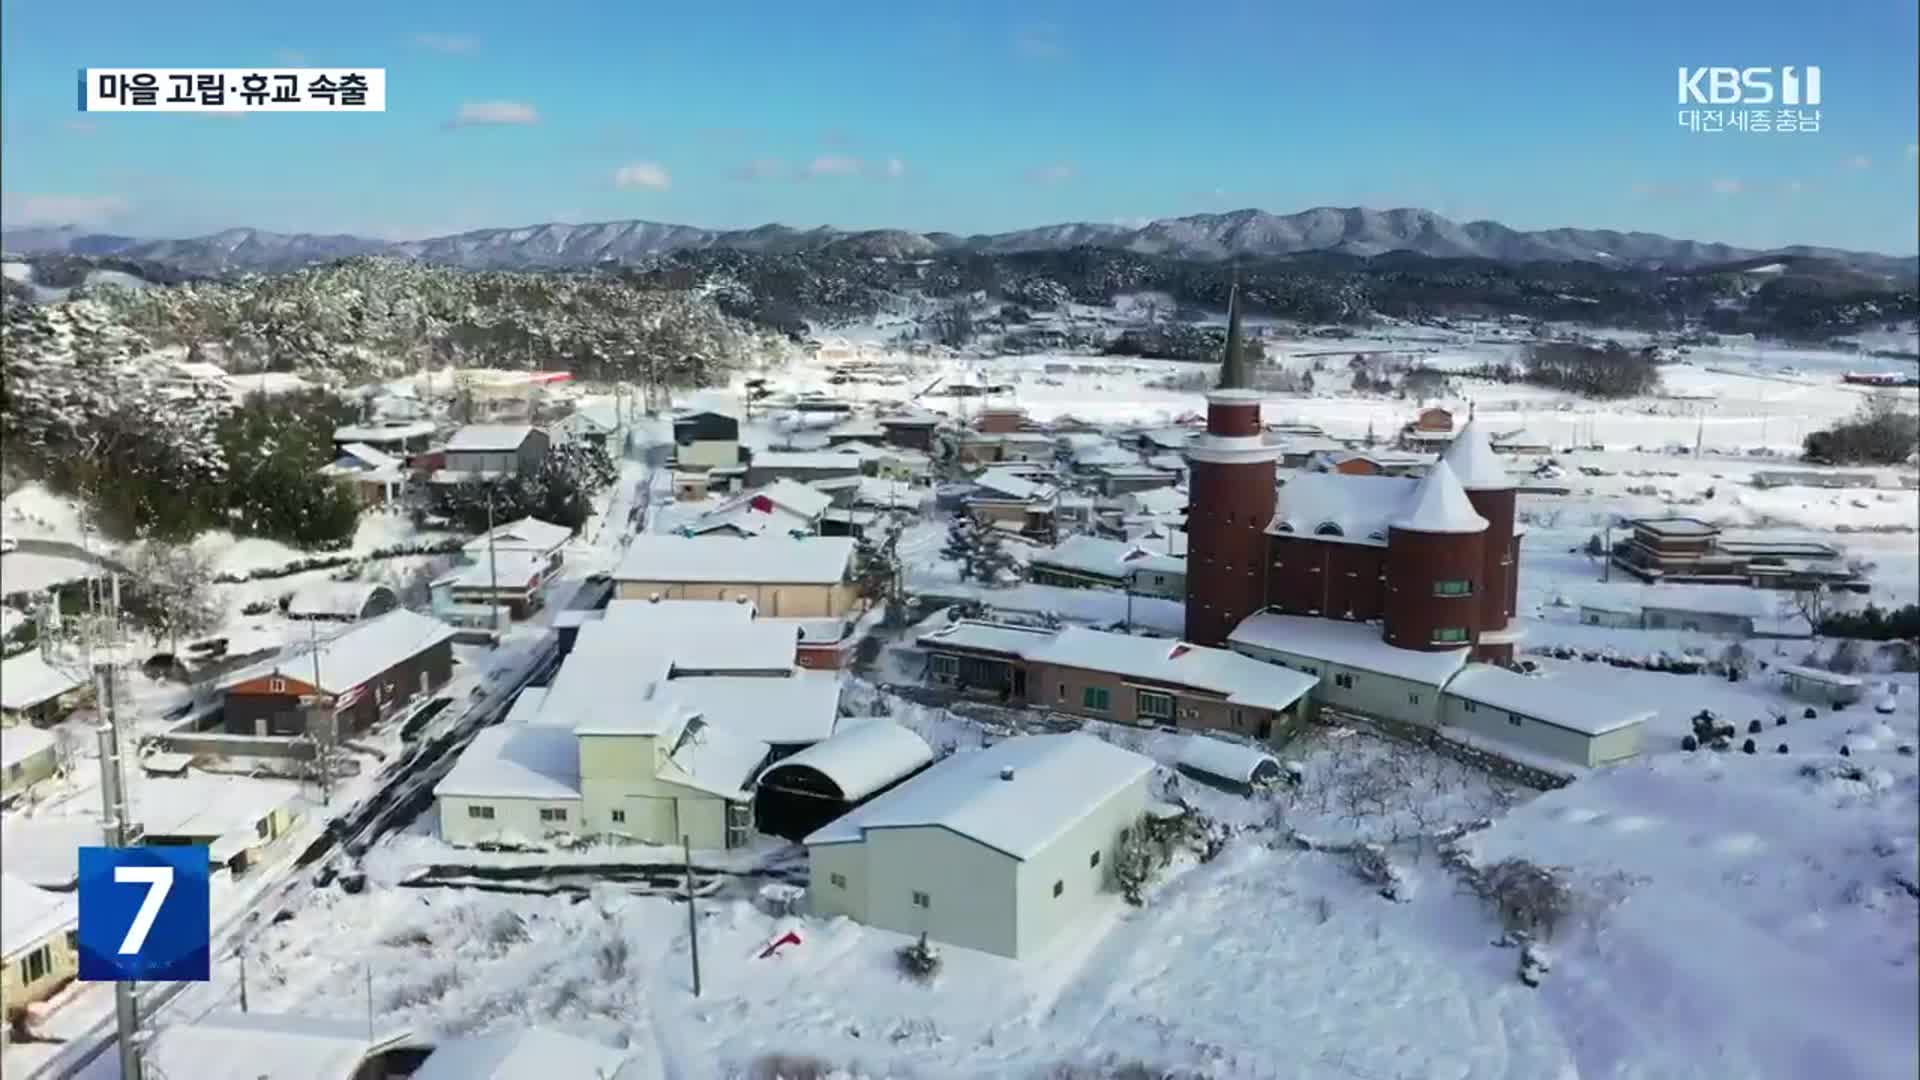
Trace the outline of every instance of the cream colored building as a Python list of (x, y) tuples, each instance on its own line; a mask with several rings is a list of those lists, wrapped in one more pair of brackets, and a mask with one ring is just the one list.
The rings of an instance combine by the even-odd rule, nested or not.
[(0, 785), (0, 793), (10, 796), (58, 773), (56, 738), (48, 731), (23, 723), (0, 727), (0, 765), (4, 778)]
[(0, 873), (0, 964), (0, 1000), (8, 1017), (14, 1009), (48, 998), (73, 979), (77, 972), (77, 950), (74, 934), (78, 919), (75, 895), (55, 893), (35, 887), (8, 873)]
[(640, 535), (633, 538), (614, 577), (619, 598), (641, 600), (652, 598), (737, 601), (743, 597), (767, 618), (815, 618), (847, 616), (861, 603), (853, 579), (855, 542), (849, 537), (731, 536), (692, 537), (669, 535)]
[(810, 860), (809, 908), (818, 917), (844, 916), (875, 927), (1014, 958), (1033, 955), (1111, 890), (1112, 870), (1123, 832), (1137, 826), (1146, 809), (1154, 761), (1088, 735), (1017, 736), (980, 751), (960, 752), (805, 838)]
[(504, 840), (535, 843), (558, 837), (596, 837), (619, 841), (721, 849), (745, 845), (754, 833), (752, 783), (776, 746), (801, 747), (830, 737), (838, 723), (839, 673), (797, 667), (797, 624), (756, 620), (751, 606), (731, 603), (614, 600), (601, 620), (585, 623), (550, 687), (524, 689), (504, 722), (479, 734), (435, 790), (443, 839), (461, 846)]

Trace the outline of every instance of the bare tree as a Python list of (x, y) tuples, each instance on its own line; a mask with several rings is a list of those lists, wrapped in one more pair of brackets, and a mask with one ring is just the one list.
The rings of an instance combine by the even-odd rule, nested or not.
[(147, 541), (134, 550), (127, 563), (138, 595), (135, 606), (139, 616), (152, 633), (155, 641), (166, 640), (170, 652), (177, 652), (179, 639), (206, 633), (218, 625), (222, 612), (217, 599), (211, 591), (212, 571), (210, 560), (187, 547)]
[(71, 725), (62, 723), (49, 730), (53, 740), (53, 749), (57, 769), (64, 776), (71, 776), (78, 757), (81, 738)]
[(1786, 591), (1781, 602), (1783, 614), (1789, 616), (1797, 615), (1806, 620), (1813, 636), (1817, 639), (1821, 634), (1821, 628), (1828, 608), (1828, 598), (1825, 586), (1817, 584), (1808, 589)]

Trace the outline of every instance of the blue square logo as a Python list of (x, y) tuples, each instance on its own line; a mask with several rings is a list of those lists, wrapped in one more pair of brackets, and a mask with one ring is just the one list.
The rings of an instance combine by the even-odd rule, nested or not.
[(78, 916), (79, 978), (83, 981), (207, 981), (209, 977), (210, 905), (210, 857), (206, 846), (88, 847), (79, 849)]

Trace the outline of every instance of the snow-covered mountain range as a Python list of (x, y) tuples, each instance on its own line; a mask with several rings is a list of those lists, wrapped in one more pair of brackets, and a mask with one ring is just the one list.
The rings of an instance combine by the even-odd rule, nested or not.
[(1920, 268), (1915, 258), (1805, 246), (1760, 250), (1671, 238), (1651, 233), (1566, 228), (1523, 232), (1489, 220), (1459, 223), (1424, 209), (1320, 208), (1287, 215), (1252, 209), (1155, 220), (1139, 227), (1104, 223), (1069, 223), (995, 234), (920, 233), (902, 230), (799, 229), (774, 223), (746, 230), (719, 230), (639, 220), (484, 229), (415, 241), (391, 242), (349, 235), (283, 234), (241, 227), (191, 239), (144, 239), (85, 231), (72, 227), (14, 229), (0, 233), (0, 248), (19, 255), (58, 252), (134, 260), (201, 274), (279, 270), (364, 254), (383, 254), (475, 269), (576, 267), (644, 261), (654, 256), (690, 250), (727, 249), (775, 255), (819, 252), (907, 258), (957, 252), (1005, 254), (1093, 247), (1193, 260), (1327, 253), (1368, 256), (1400, 251), (1445, 258), (1484, 258), (1504, 263), (1577, 262), (1635, 268), (1689, 268), (1774, 255), (1820, 258), (1869, 274), (1912, 278)]

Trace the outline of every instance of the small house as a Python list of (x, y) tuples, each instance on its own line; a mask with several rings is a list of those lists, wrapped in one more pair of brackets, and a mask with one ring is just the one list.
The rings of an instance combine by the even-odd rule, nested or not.
[(460, 1036), (438, 1042), (410, 1080), (628, 1080), (656, 1080), (661, 1075), (650, 1054), (635, 1056), (633, 1049), (623, 1050), (551, 1028), (537, 1026), (477, 1035)]
[(934, 447), (934, 432), (942, 420), (939, 416), (925, 411), (913, 411), (877, 417), (877, 422), (885, 432), (885, 442), (896, 447), (930, 454)]
[(847, 917), (880, 929), (1014, 958), (1034, 954), (1062, 931), (1084, 921), (1113, 886), (1113, 870), (1124, 838), (1145, 814), (1154, 761), (1084, 734), (1018, 736), (982, 750), (958, 753), (807, 836), (810, 911), (818, 918)]
[(1001, 525), (1031, 537), (1050, 539), (1057, 530), (1056, 513), (1059, 492), (1053, 485), (1025, 478), (1008, 469), (996, 468), (987, 470), (974, 479), (974, 489), (965, 499), (965, 508), (976, 519), (990, 524)]
[(4, 1000), (7, 1014), (1, 1021), (12, 1024), (16, 1010), (52, 996), (76, 977), (78, 966), (76, 897), (72, 894), (56, 893), (30, 885), (10, 872), (0, 872), (0, 966), (0, 1000)]
[(370, 619), (394, 610), (399, 606), (397, 594), (391, 587), (378, 583), (323, 581), (308, 582), (296, 590), (288, 600), (285, 613), (289, 619), (355, 622)]
[(673, 419), (674, 463), (679, 470), (690, 472), (737, 466), (741, 463), (739, 421), (732, 416), (710, 411), (700, 411), (677, 416)]
[(0, 795), (8, 799), (55, 775), (60, 770), (56, 736), (49, 731), (26, 724), (13, 724), (0, 728), (0, 769), (4, 769), (4, 780), (0, 784)]
[(300, 785), (296, 782), (276, 779), (191, 773), (177, 778), (149, 776), (130, 788), (130, 815), (148, 845), (207, 845), (213, 869), (244, 873), (277, 841), (291, 833), (299, 821)]
[(489, 553), (520, 552), (536, 556), (546, 567), (545, 577), (550, 577), (564, 564), (564, 548), (573, 537), (573, 530), (565, 526), (548, 523), (531, 517), (496, 526), (490, 533), (484, 533), (467, 542), (461, 550), (468, 560), (484, 559)]
[(522, 424), (470, 424), (457, 430), (445, 445), (443, 472), (435, 476), (438, 482), (458, 482), (470, 480), (487, 480), (511, 476), (529, 476), (538, 471), (545, 460), (549, 447), (549, 437), (543, 430)]
[(1828, 705), (1846, 705), (1856, 703), (1863, 694), (1864, 681), (1858, 677), (1799, 665), (1776, 667), (1781, 680), (1782, 689), (1788, 694), (1799, 699)]
[(550, 426), (551, 436), (556, 443), (589, 445), (601, 449), (617, 460), (626, 454), (626, 425), (615, 402), (600, 401), (582, 404)]
[(976, 415), (972, 427), (977, 431), (989, 434), (1001, 434), (1019, 431), (1025, 425), (1027, 413), (1023, 408), (1012, 405), (989, 405), (980, 409)]
[(538, 553), (522, 550), (507, 550), (480, 554), (478, 558), (434, 580), (430, 586), (435, 614), (448, 619), (473, 609), (504, 611), (509, 619), (527, 619), (543, 606), (542, 587), (553, 570), (548, 561)]
[(780, 451), (769, 450), (755, 452), (748, 458), (746, 482), (749, 487), (762, 487), (782, 478), (804, 483), (816, 480), (860, 475), (862, 468), (861, 457), (856, 454), (832, 451)]
[(355, 624), (329, 638), (290, 646), (271, 661), (228, 676), (221, 685), (224, 692), (223, 727), (230, 734), (301, 736), (309, 731), (309, 715), (301, 700), (308, 697), (329, 714), (342, 736), (363, 731), (378, 721), (396, 714), (411, 701), (429, 696), (451, 679), (453, 630), (438, 620), (401, 609)]
[(405, 460), (429, 448), (437, 429), (431, 420), (400, 420), (368, 424), (345, 425), (335, 428), (332, 441), (339, 450), (357, 444), (373, 448), (393, 458)]
[(80, 674), (52, 666), (36, 651), (19, 654), (0, 662), (0, 707), (7, 722), (45, 725), (58, 722), (89, 689), (91, 681)]
[(412, 477), (405, 460), (365, 443), (355, 442), (340, 447), (335, 460), (320, 468), (320, 474), (349, 485), (362, 506), (372, 507), (392, 504), (400, 499)]

